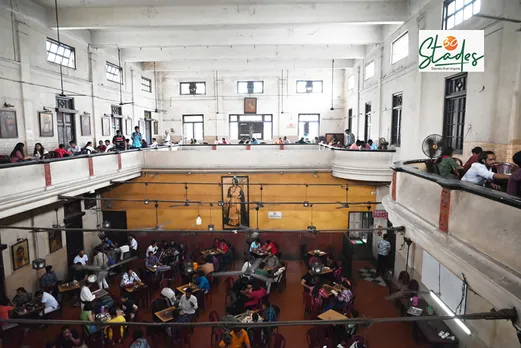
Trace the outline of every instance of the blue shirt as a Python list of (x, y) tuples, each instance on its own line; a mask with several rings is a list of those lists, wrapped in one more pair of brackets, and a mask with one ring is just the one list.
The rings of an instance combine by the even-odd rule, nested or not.
[(251, 144), (259, 144), (259, 141), (256, 139), (252, 141)]
[(255, 243), (257, 242), (253, 241), (250, 246), (249, 251), (249, 252), (253, 252), (254, 249), (256, 249), (260, 248), (260, 243)]
[(142, 137), (141, 133), (139, 133), (133, 132), (131, 137), (132, 139), (132, 147), (139, 148), (143, 147), (142, 146), (142, 142), (141, 144)]
[(377, 150), (378, 148), (376, 144), (374, 142), (371, 146), (370, 144), (370, 149), (373, 150)]
[(202, 277), (196, 277), (194, 281), (197, 286), (206, 293), (208, 293), (210, 289), (210, 285), (208, 279), (204, 276), (200, 276)]

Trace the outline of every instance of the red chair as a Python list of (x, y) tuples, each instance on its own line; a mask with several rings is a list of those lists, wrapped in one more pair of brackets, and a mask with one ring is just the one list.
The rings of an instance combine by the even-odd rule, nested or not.
[(312, 297), (309, 293), (303, 292), (303, 296), (304, 310), (305, 313), (311, 313), (312, 309)]
[(285, 348), (285, 340), (283, 336), (281, 334), (277, 333), (273, 333), (272, 336), (271, 344), (271, 348)]
[(230, 294), (232, 290), (234, 282), (234, 279), (231, 277), (227, 277), (225, 280), (226, 289), (225, 304), (225, 308), (228, 304), (228, 298), (230, 298), (230, 303), (232, 299), (232, 297), (231, 299)]
[[(221, 327), (214, 327), (212, 328), (211, 337), (211, 345), (209, 346), (213, 347), (215, 344), (219, 344), (219, 343), (224, 332), (224, 329)], [(219, 317), (217, 312), (212, 310), (209, 314), (209, 321), (212, 322), (219, 322)]]
[(262, 328), (250, 328), (249, 333), (251, 345), (251, 347), (258, 348), (263, 348), (267, 345), (263, 342), (262, 333)]
[(354, 335), (351, 339), (349, 343), (348, 342), (348, 346), (350, 346), (354, 344), (356, 342), (360, 343), (366, 346), (367, 347), (369, 347), (368, 342), (363, 336), (358, 335)]
[(314, 327), (309, 329), (306, 334), (307, 341), (308, 345), (308, 348), (322, 348), (327, 344), (326, 342), (326, 338), (324, 330), (322, 328), (318, 328)]
[(172, 280), (168, 278), (166, 278), (160, 281), (160, 289), (166, 288), (168, 285), (168, 281)]
[(107, 332), (112, 331), (112, 339), (108, 339), (107, 342), (113, 345), (117, 343), (117, 344), (121, 344), (122, 342), (123, 337), (121, 334), (121, 327), (119, 326), (108, 326), (107, 328)]

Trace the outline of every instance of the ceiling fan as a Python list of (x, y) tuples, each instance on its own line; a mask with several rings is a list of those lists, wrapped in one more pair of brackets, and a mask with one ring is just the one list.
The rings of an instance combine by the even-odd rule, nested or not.
[(107, 271), (138, 259), (138, 258), (139, 257), (135, 256), (122, 261), (121, 261), (110, 266), (103, 267), (103, 266), (99, 267), (90, 265), (73, 265), (73, 268), (81, 270), (87, 270), (95, 272), (106, 271)]
[(159, 226), (158, 215), (158, 202), (155, 202), (155, 211), (156, 225), (153, 227), (139, 228), (143, 230), (147, 230), (156, 231), (163, 230), (163, 228), (171, 223), (171, 221), (167, 221), (160, 225)]
[(347, 185), (345, 187), (345, 201), (343, 202), (336, 202), (341, 205), (335, 209), (344, 209), (349, 208), (348, 199), (348, 189), (349, 189)]
[(255, 275), (255, 271), (259, 266), (262, 261), (263, 260), (259, 258), (255, 259), (252, 258), (244, 272), (242, 270), (240, 271), (217, 272), (212, 273), (214, 277), (230, 276), (234, 276), (238, 275), (243, 277), (254, 278), (265, 282), (270, 281), (269, 278), (256, 274)]
[(184, 188), (185, 190), (185, 199), (184, 203), (180, 204), (174, 204), (169, 206), (170, 208), (183, 207), (189, 207), (190, 205), (190, 203), (195, 203), (200, 204), (200, 202), (190, 202), (188, 198), (188, 186), (186, 183)]

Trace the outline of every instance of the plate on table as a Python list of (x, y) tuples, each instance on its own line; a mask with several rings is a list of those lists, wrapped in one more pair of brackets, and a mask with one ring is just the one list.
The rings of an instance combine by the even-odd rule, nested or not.
[(415, 316), (419, 316), (423, 313), (423, 309), (415, 307), (410, 307), (407, 312), (410, 315)]

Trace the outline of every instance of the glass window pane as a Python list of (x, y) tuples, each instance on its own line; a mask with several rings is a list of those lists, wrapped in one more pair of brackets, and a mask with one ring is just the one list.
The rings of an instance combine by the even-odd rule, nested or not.
[(247, 83), (245, 82), (238, 82), (238, 91), (236, 91), (240, 94), (247, 94)]
[(353, 75), (348, 78), (348, 90), (351, 90), (355, 88), (355, 76)]
[(366, 65), (365, 70), (365, 78), (366, 80), (374, 76), (374, 61), (373, 61)]
[(298, 81), (297, 84), (297, 93), (305, 93), (306, 91), (306, 81)]
[(257, 81), (259, 82), (254, 82), (254, 93), (263, 93), (263, 82)]
[(203, 122), (204, 118), (203, 116), (199, 115), (193, 115), (189, 116), (183, 116), (183, 121), (186, 122)]
[(241, 121), (244, 122), (262, 122), (263, 120), (263, 116), (261, 115), (242, 115), (241, 117)]
[(454, 16), (451, 16), (447, 18), (447, 25), (446, 29), (450, 29), (454, 27)]
[(460, 10), (463, 6), (463, 0), (456, 0), (456, 12), (459, 8)]
[(184, 123), (183, 126), (183, 130), (184, 138), (187, 139), (193, 139), (193, 124), (191, 123)]
[(68, 66), (69, 62), (69, 59), (67, 58), (61, 58), (61, 62), (59, 62), (60, 64)]
[(317, 137), (319, 136), (319, 122), (309, 122), (309, 128), (308, 139), (306, 140), (312, 141)]
[(194, 138), (198, 140), (202, 140), (204, 139), (203, 132), (203, 123), (194, 123)]
[(230, 122), (236, 122), (238, 121), (238, 117), (237, 115), (233, 115), (231, 116), (230, 117)]
[(460, 12), (456, 12), (455, 19), (455, 25), (457, 25), (463, 22), (463, 11), (458, 11)]
[(189, 84), (181, 83), (181, 94), (189, 94)]
[(56, 53), (58, 48), (58, 46), (54, 43), (52, 43), (50, 48), (49, 51), (53, 53)]
[(311, 121), (318, 122), (319, 120), (319, 115), (317, 114), (313, 115), (299, 115), (299, 121)]
[(473, 5), (473, 14), (479, 13), (480, 12), (480, 8), (481, 0), (476, 0)]
[(66, 49), (62, 46), (59, 46), (57, 52), (58, 55), (63, 55), (65, 50)]
[(206, 94), (206, 87), (205, 83), (197, 83), (196, 86), (196, 93), (199, 94)]
[(322, 81), (314, 81), (313, 84), (313, 93), (322, 93)]
[(472, 9), (472, 5), (469, 5), (464, 8), (464, 18), (463, 16), (464, 20), (466, 20), (473, 16)]
[(48, 51), (50, 49), (51, 43), (50, 41), (46, 41), (46, 50)]
[(464, 0), (464, 4), (466, 5), (471, 3), (474, 1), (472, 0)]
[(48, 56), (48, 60), (52, 62), (55, 62), (56, 56), (55, 54), (51, 53), (49, 53)]
[(271, 122), (272, 120), (272, 115), (265, 115), (264, 117), (264, 121), (267, 122)]
[(263, 127), (263, 132), (264, 134), (262, 140), (272, 140), (272, 122), (264, 122)]
[(447, 8), (447, 15), (452, 15), (455, 11), (455, 3), (454, 1), (450, 3)]
[(238, 139), (238, 122), (230, 122), (230, 138), (236, 140)]

